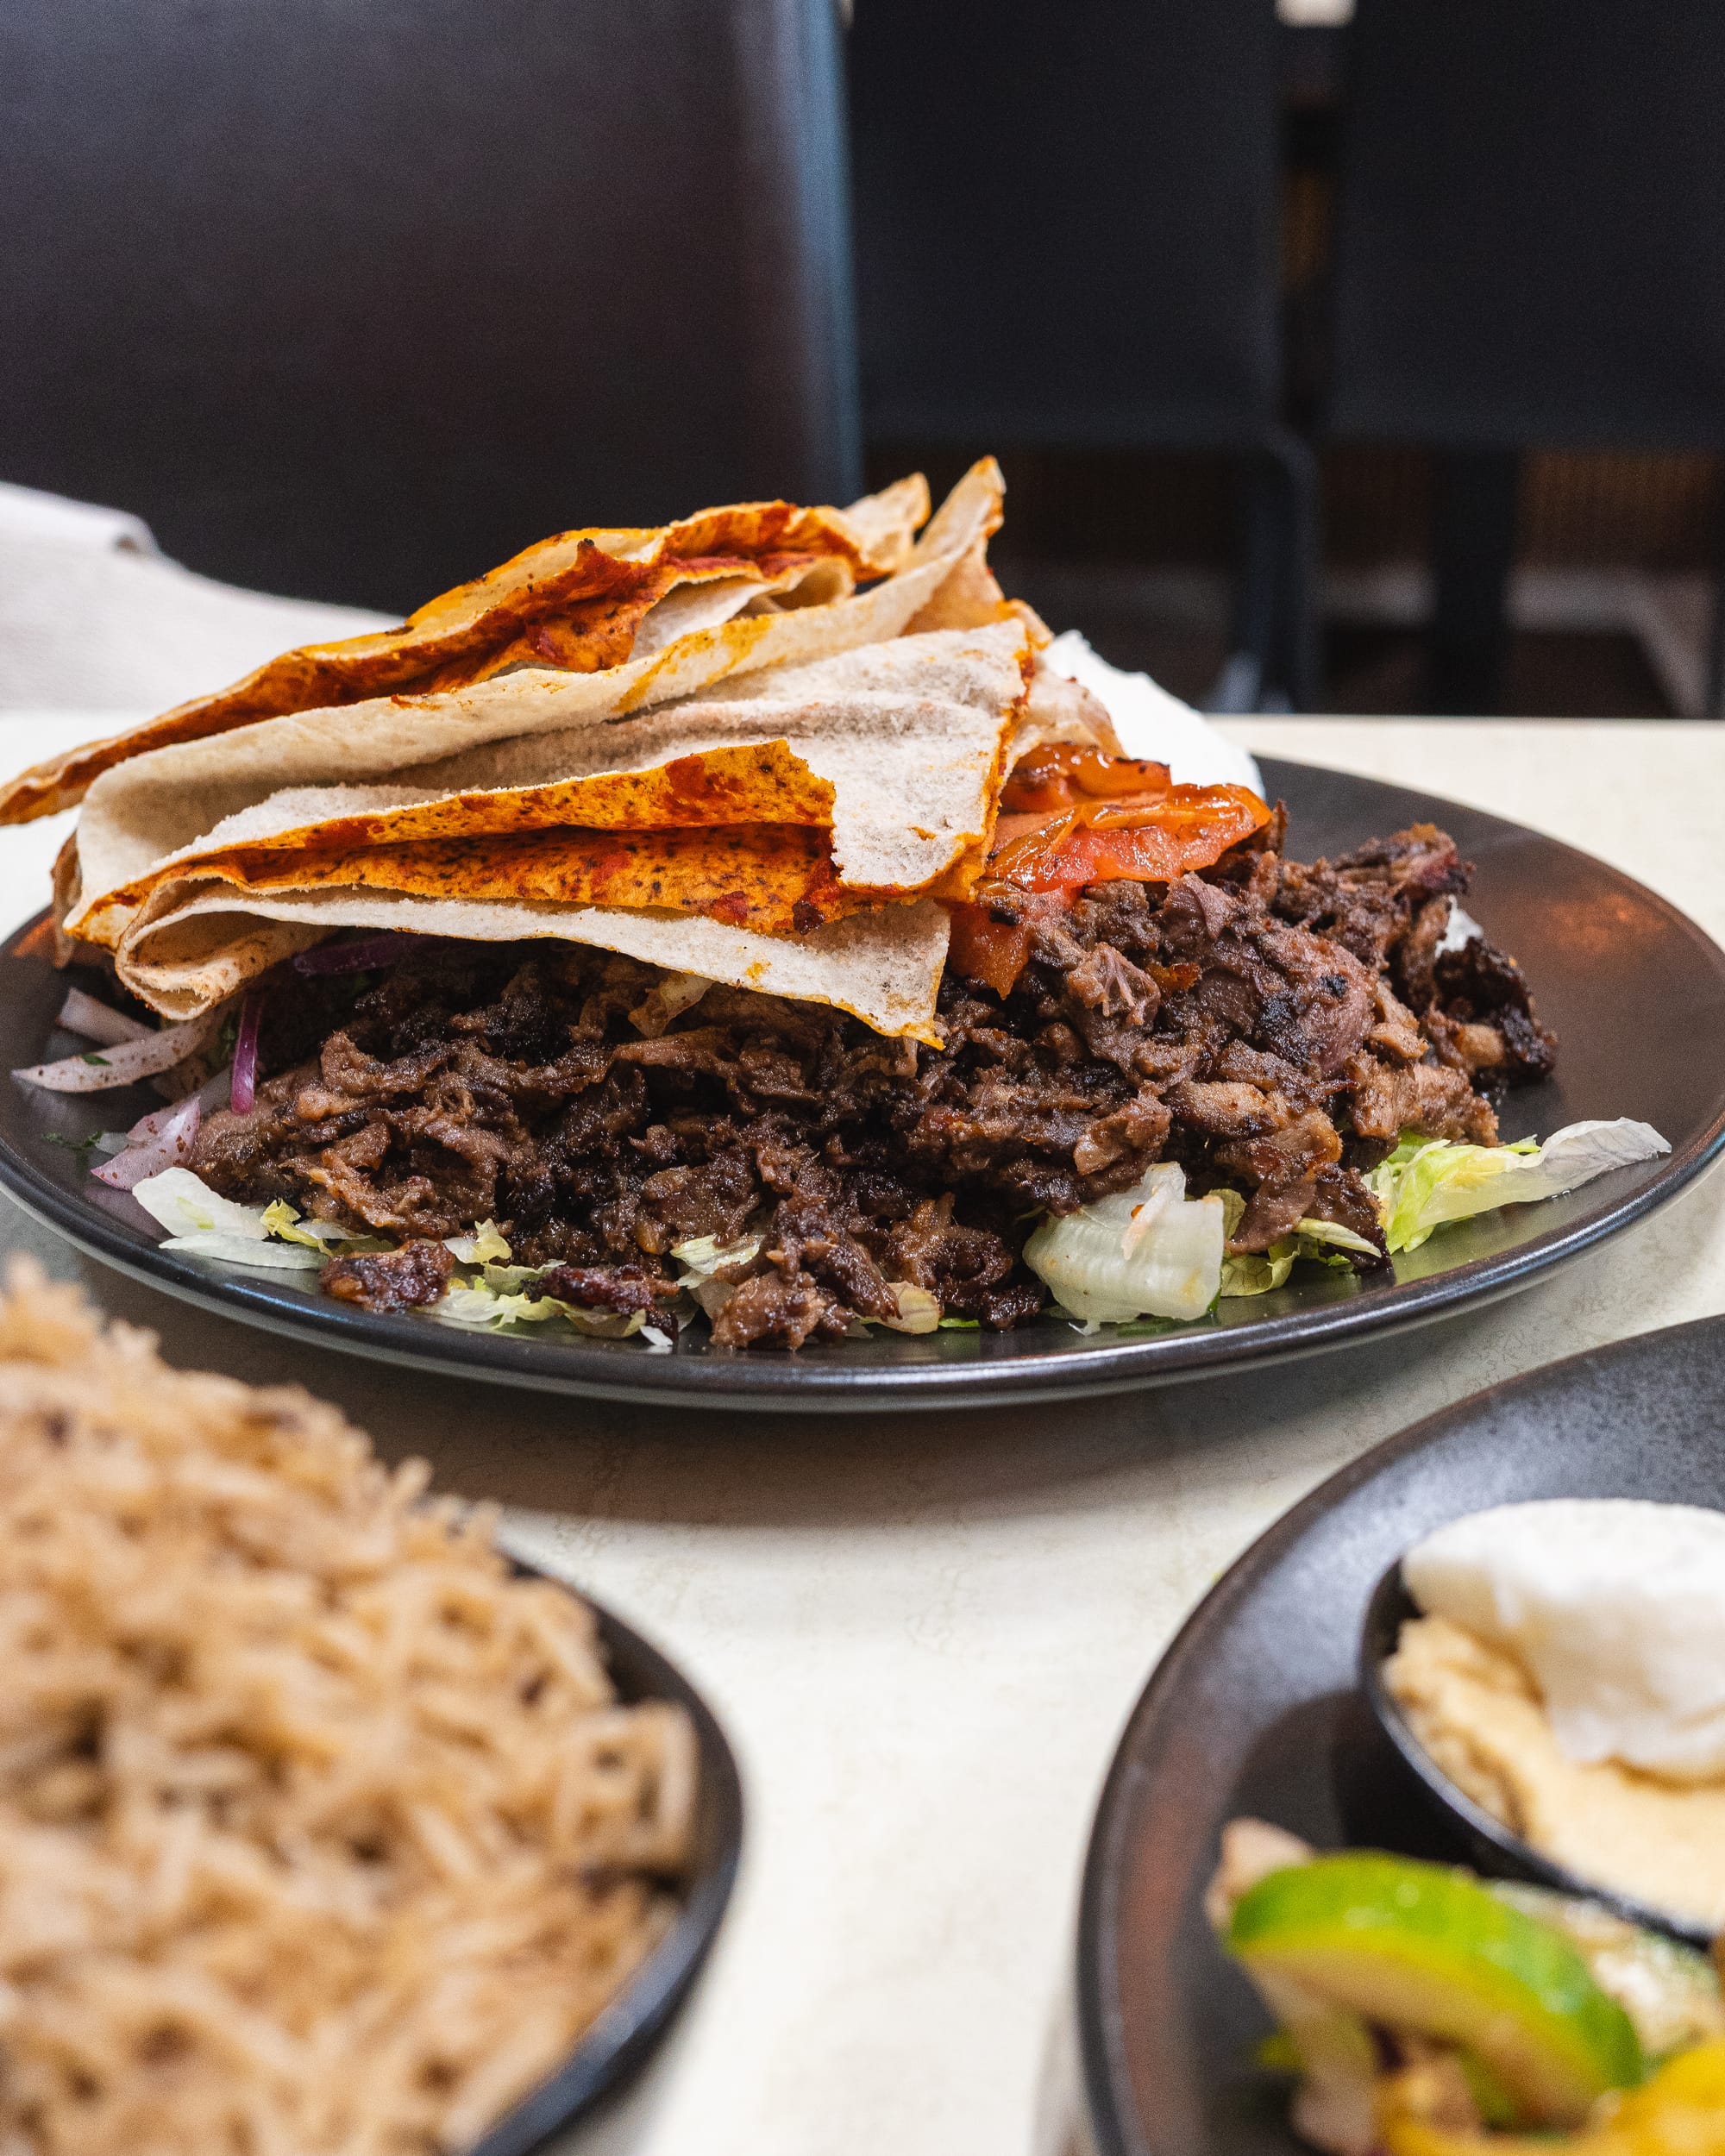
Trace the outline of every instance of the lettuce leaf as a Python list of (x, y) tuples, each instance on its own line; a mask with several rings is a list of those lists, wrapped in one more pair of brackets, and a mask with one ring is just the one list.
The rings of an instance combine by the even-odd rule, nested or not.
[(721, 1244), (717, 1238), (710, 1235), (672, 1244), (669, 1255), (685, 1269), (679, 1284), (692, 1288), (724, 1267), (752, 1262), (764, 1245), (761, 1236), (746, 1236), (727, 1244)]
[(1062, 1217), (1045, 1217), (1025, 1244), (1024, 1261), (1043, 1279), (1063, 1309), (1088, 1326), (1119, 1323), (1147, 1315), (1189, 1320), (1206, 1315), (1220, 1290), (1226, 1236), (1225, 1213), (1220, 1194), (1187, 1200), (1183, 1171), (1173, 1163), (1151, 1167), (1138, 1184)]
[(1280, 1240), (1261, 1253), (1229, 1254), (1224, 1257), (1219, 1293), (1221, 1299), (1235, 1299), (1264, 1294), (1284, 1284), (1290, 1272), (1296, 1255), (1292, 1238)]
[(166, 1238), (158, 1247), (244, 1268), (269, 1270), (316, 1272), (321, 1270), (326, 1258), (320, 1253), (271, 1238), (257, 1238), (231, 1232), (212, 1229)]
[(886, 1285), (897, 1301), (897, 1315), (888, 1318), (862, 1318), (863, 1326), (878, 1324), (895, 1331), (915, 1336), (938, 1330), (944, 1322), (941, 1302), (932, 1292), (909, 1282), (888, 1282)]
[(531, 1269), (486, 1265), (472, 1282), (452, 1282), (430, 1313), (433, 1317), (457, 1326), (497, 1331), (519, 1324), (539, 1325), (559, 1319), (588, 1337), (628, 1338), (643, 1330), (646, 1313), (637, 1311), (625, 1314), (586, 1309), (551, 1296), (531, 1297), (521, 1291), (521, 1283), (549, 1268)]
[(1382, 1163), (1364, 1178), (1378, 1201), (1390, 1252), (1418, 1249), (1443, 1224), (1509, 1205), (1533, 1202), (1568, 1192), (1596, 1175), (1667, 1153), (1670, 1145), (1651, 1125), (1628, 1119), (1585, 1120), (1566, 1126), (1540, 1144), (1530, 1139), (1496, 1148), (1406, 1135)]
[(326, 1256), (341, 1251), (379, 1251), (393, 1247), (386, 1240), (348, 1229), (337, 1223), (305, 1219), (284, 1200), (276, 1200), (263, 1209), (263, 1225), (270, 1235), (287, 1243), (316, 1250)]
[(486, 1264), (494, 1262), (507, 1263), (512, 1256), (511, 1247), (497, 1227), (494, 1220), (487, 1219), (466, 1233), (443, 1238), (445, 1246), (459, 1262), (467, 1264)]
[[(160, 1247), (242, 1267), (285, 1271), (316, 1272), (337, 1250), (386, 1250), (392, 1244), (332, 1223), (304, 1219), (285, 1200), (252, 1207), (221, 1197), (189, 1169), (176, 1167), (140, 1181), (130, 1194), (170, 1233)], [(492, 1261), (511, 1257), (509, 1245), (490, 1220), (447, 1243), (460, 1262), (480, 1266), (471, 1279), (453, 1281), (429, 1314), (447, 1323), (495, 1330), (555, 1319), (585, 1335), (621, 1338), (648, 1332), (649, 1349), (668, 1352), (673, 1339), (638, 1312), (624, 1314), (583, 1308), (553, 1297), (531, 1297), (521, 1291), (549, 1267), (522, 1267)]]
[(386, 1242), (329, 1222), (303, 1219), (295, 1208), (280, 1200), (261, 1206), (240, 1204), (214, 1193), (192, 1170), (177, 1166), (137, 1181), (129, 1194), (169, 1234), (159, 1247), (255, 1269), (315, 1271), (338, 1250), (380, 1250), (392, 1247)]
[(191, 1170), (177, 1165), (137, 1182), (130, 1194), (151, 1217), (171, 1232), (160, 1247), (259, 1269), (317, 1270), (323, 1264), (325, 1253), (274, 1238), (267, 1216), (276, 1208), (240, 1205), (213, 1192)]

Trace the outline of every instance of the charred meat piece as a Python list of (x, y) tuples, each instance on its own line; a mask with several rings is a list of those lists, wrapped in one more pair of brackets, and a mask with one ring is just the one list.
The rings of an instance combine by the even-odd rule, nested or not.
[(336, 1257), (325, 1267), (321, 1281), (325, 1293), (373, 1311), (390, 1311), (426, 1307), (441, 1299), (454, 1269), (455, 1259), (441, 1242), (413, 1239), (392, 1250)]
[(1260, 1136), (1234, 1138), (1216, 1149), (1216, 1163), (1253, 1188), (1233, 1240), (1235, 1250), (1258, 1252), (1291, 1232), (1299, 1219), (1311, 1213), (1320, 1174), (1339, 1161), (1343, 1144), (1329, 1116), (1314, 1109)]
[(1313, 1197), (1308, 1209), (1308, 1217), (1344, 1226), (1375, 1245), (1385, 1263), (1389, 1258), (1376, 1200), (1356, 1169), (1333, 1163), (1319, 1170), (1314, 1179)]
[(1349, 1071), (1353, 1082), (1350, 1096), (1353, 1128), (1363, 1137), (1391, 1144), (1403, 1131), (1415, 1131), (1427, 1136), (1485, 1144), (1496, 1142), (1496, 1119), (1490, 1103), (1473, 1089), (1465, 1072), (1433, 1062), (1403, 1068), (1361, 1056)]
[(1465, 1039), (1459, 1043), (1463, 1067), (1473, 1073), (1489, 1069), (1514, 1083), (1546, 1076), (1554, 1066), (1556, 1038), (1534, 1016), (1525, 978), (1515, 962), (1477, 934), (1458, 948), (1439, 956), (1433, 968), (1434, 1006), (1444, 1020)]
[(581, 1307), (625, 1315), (661, 1307), (674, 1300), (677, 1290), (668, 1279), (649, 1273), (639, 1265), (627, 1263), (612, 1267), (553, 1266), (536, 1281), (527, 1283), (524, 1291), (535, 1300), (547, 1296)]
[(811, 1276), (772, 1270), (745, 1281), (723, 1307), (712, 1325), (714, 1344), (738, 1349), (763, 1344), (797, 1350), (810, 1339), (842, 1338), (850, 1330), (851, 1319), (841, 1302), (823, 1290)]
[[(1321, 860), (1313, 864), (1284, 863), (1274, 907), (1281, 917), (1323, 934), (1349, 949), (1361, 962), (1376, 969), (1383, 966), (1396, 943), (1405, 937), (1433, 900), (1446, 900), (1465, 890), (1471, 873), (1449, 837), (1431, 825), (1417, 825), (1385, 839), (1376, 839), (1332, 862)], [(1446, 904), (1437, 936), (1448, 920)]]

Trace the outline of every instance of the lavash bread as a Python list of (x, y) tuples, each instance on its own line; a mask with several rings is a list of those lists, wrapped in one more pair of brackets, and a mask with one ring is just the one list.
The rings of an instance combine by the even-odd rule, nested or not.
[[(530, 667), (470, 686), (424, 696), (392, 696), (268, 719), (210, 739), (186, 742), (140, 754), (104, 772), (91, 783), (78, 824), (78, 893), (63, 924), (69, 935), (114, 946), (125, 924), (104, 901), (232, 816), (287, 787), (369, 783), (463, 755), (492, 743), (628, 720), (643, 710), (709, 687), (726, 676), (772, 665), (797, 664), (904, 635), (950, 575), (1000, 523), (1003, 482), (992, 459), (973, 467), (928, 524), (896, 573), (852, 598), (783, 613), (744, 616), (681, 638), (663, 653), (588, 674)], [(989, 601), (989, 613), (1011, 611)]]
[(348, 706), (394, 692), (424, 693), (475, 681), (539, 660), (586, 673), (657, 655), (686, 634), (714, 629), (744, 610), (824, 605), (847, 596), (857, 580), (892, 573), (907, 558), (917, 527), (928, 514), (927, 488), (919, 475), (843, 511), (771, 502), (711, 510), (662, 529), (582, 530), (557, 535), (417, 610), (401, 628), (284, 653), (224, 690), (191, 700), (129, 732), (91, 743), (28, 770), (0, 790), (0, 824), (24, 821), (74, 805), (101, 771), (170, 744), (208, 738), (298, 711)]

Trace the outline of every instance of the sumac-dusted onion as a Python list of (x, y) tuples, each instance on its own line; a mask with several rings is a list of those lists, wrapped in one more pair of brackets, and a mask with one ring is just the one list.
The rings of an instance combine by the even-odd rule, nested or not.
[(129, 1133), (127, 1148), (91, 1171), (95, 1179), (114, 1188), (129, 1191), (140, 1181), (189, 1162), (197, 1138), (202, 1114), (200, 1094), (193, 1094), (172, 1106), (141, 1118)]
[(195, 1018), (50, 1063), (15, 1069), (11, 1075), (20, 1081), (55, 1092), (82, 1093), (114, 1089), (175, 1068), (204, 1046), (221, 1021), (222, 1006)]
[(95, 999), (74, 986), (69, 989), (55, 1022), (59, 1026), (100, 1043), (113, 1045), (129, 1040), (146, 1037), (156, 1029)]

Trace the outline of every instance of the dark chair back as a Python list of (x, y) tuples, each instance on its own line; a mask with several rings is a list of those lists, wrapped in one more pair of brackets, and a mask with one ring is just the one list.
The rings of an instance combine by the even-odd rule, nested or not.
[(1715, 0), (1660, 0), (1653, 9), (1592, 0), (1362, 0), (1353, 26), (1335, 263), (1333, 431), (1465, 448), (1551, 446), (1725, 447), (1725, 12)]
[(917, 0), (859, 0), (850, 47), (859, 308), (867, 424), (872, 436), (932, 439), (959, 434), (1044, 445), (1238, 445), (1256, 440), (1278, 420), (1276, 44), (1270, 0), (1004, 0), (979, 11)]
[(1306, 482), (1302, 452), (1280, 426), (1278, 50), (1272, 0), (997, 0), (980, 9), (916, 0), (859, 0), (850, 50), (859, 318), (866, 426), (871, 440), (1046, 447), (1202, 447), (1267, 453), (1300, 494)]
[[(1725, 448), (1725, 13), (1716, 0), (1662, 0), (1653, 9), (1591, 0), (1359, 0), (1352, 40), (1334, 266), (1330, 433), (1435, 447), (1433, 541), (1436, 591), (1427, 702), (1437, 711), (1497, 708), (1506, 655), (1505, 598), (1514, 551), (1518, 453), (1526, 447)], [(1716, 635), (1709, 708), (1719, 709), (1724, 649)]]
[(649, 523), (713, 502), (775, 494), (842, 502), (859, 484), (839, 34), (827, 0), (9, 0), (0, 25), (0, 476), (141, 512), (169, 551), (196, 567), (249, 585), (393, 607), (408, 605), (571, 523)]

